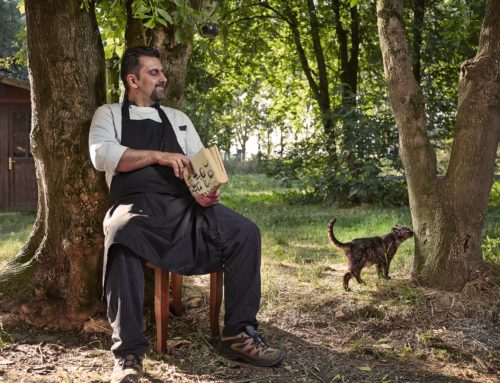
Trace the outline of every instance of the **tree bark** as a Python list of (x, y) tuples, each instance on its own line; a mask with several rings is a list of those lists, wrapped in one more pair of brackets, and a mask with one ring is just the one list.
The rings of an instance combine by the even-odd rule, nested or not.
[(101, 275), (103, 244), (102, 221), (105, 212), (106, 190), (103, 177), (93, 170), (88, 153), (88, 132), (93, 112), (105, 99), (105, 71), (103, 50), (93, 8), (88, 12), (82, 8), (79, 0), (25, 0), (27, 27), (28, 53), (31, 85), (32, 115), (31, 144), (36, 166), (39, 195), (37, 217), (30, 238), (19, 254), (7, 265), (0, 275), (0, 288), (3, 307), (17, 307), (22, 301), (21, 312), (29, 323), (60, 328), (72, 328), (80, 325), (98, 307), (101, 290)]
[(145, 29), (142, 20), (134, 18), (132, 7), (133, 0), (127, 0), (125, 5), (127, 18), (126, 17), (125, 40), (126, 48), (137, 46), (141, 46), (146, 44), (146, 40)]
[[(357, 83), (357, 78), (359, 63), (359, 48), (360, 44), (359, 27), (359, 18), (357, 6), (350, 7), (349, 11), (351, 20), (350, 23), (350, 34), (343, 28), (340, 10), (340, 0), (333, 0), (332, 4), (334, 15), (335, 25), (339, 46), (340, 72), (340, 78), (342, 85), (342, 105), (355, 107), (356, 103)], [(350, 36), (351, 40), (350, 49), (349, 47), (348, 38)]]
[(500, 2), (495, 0), (487, 2), (478, 51), (475, 58), (466, 62), (461, 68), (456, 131), (448, 171), (443, 181), (436, 178), (436, 157), (427, 133), (424, 97), (412, 71), (411, 59), (404, 33), (402, 0), (377, 0), (378, 27), (385, 72), (390, 98), (399, 134), (400, 154), (406, 173), (413, 226), (415, 233), (415, 255), (412, 275), (414, 279), (424, 285), (459, 291), (473, 276), (475, 271), (484, 269), (480, 242), (488, 201), (488, 197), (493, 181), (495, 156), (500, 133)]
[(166, 96), (162, 101), (162, 105), (180, 109), (182, 104), (182, 99), (185, 86), (185, 81), (187, 70), (187, 65), (191, 52), (191, 45), (188, 43), (178, 43), (175, 39), (175, 30), (176, 26), (171, 26), (168, 28), (158, 24), (155, 28), (146, 32), (148, 43), (160, 52), (160, 58), (164, 68), (165, 75), (167, 79)]
[[(350, 20), (350, 33), (344, 28), (342, 24), (340, 0), (334, 0), (332, 3), (335, 25), (339, 46), (340, 76), (342, 91), (342, 102), (338, 109), (341, 113), (340, 120), (342, 120), (344, 146), (347, 150), (346, 160), (347, 166), (351, 173), (355, 173), (357, 168), (355, 150), (352, 150), (352, 145), (357, 141), (355, 138), (357, 127), (352, 125), (352, 116), (356, 111), (357, 79), (359, 64), (359, 48), (360, 44), (359, 27), (359, 17), (356, 5), (349, 8)], [(349, 112), (349, 118), (345, 115)], [(348, 41), (350, 35), (350, 45)]]
[[(132, 7), (132, 0), (127, 0), (126, 4), (127, 18), (125, 37), (127, 47), (131, 47), (141, 45), (146, 45), (156, 48), (160, 53), (160, 59), (164, 68), (164, 72), (167, 79), (166, 96), (160, 104), (178, 109), (181, 108), (187, 70), (187, 65), (191, 52), (191, 45), (188, 43), (177, 43), (175, 37), (175, 30), (182, 27), (170, 25), (166, 27), (160, 24), (157, 25), (152, 29), (145, 28), (141, 19), (134, 18)], [(192, 24), (184, 26), (187, 36), (192, 36)], [(198, 2), (193, 2), (193, 7), (199, 7)], [(164, 9), (169, 13), (173, 9)]]

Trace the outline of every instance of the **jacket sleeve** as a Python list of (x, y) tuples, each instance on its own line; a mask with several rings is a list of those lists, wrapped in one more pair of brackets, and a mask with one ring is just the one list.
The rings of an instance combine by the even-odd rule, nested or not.
[(91, 160), (95, 168), (100, 171), (104, 171), (108, 174), (114, 174), (117, 166), (123, 154), (127, 148), (120, 144), (114, 125), (113, 115), (110, 105), (103, 105), (96, 110), (92, 120), (89, 135), (89, 148)]

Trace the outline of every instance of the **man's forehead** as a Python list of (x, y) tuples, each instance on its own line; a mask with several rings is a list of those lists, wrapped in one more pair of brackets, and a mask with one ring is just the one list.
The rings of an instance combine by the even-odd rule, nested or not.
[(156, 57), (145, 56), (141, 56), (139, 59), (140, 61), (141, 69), (144, 68), (145, 70), (156, 69), (163, 69), (160, 59)]

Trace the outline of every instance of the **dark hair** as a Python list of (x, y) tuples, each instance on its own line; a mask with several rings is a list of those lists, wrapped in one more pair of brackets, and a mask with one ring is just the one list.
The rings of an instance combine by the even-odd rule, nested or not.
[(126, 49), (123, 55), (121, 62), (121, 78), (126, 90), (128, 90), (127, 77), (128, 74), (133, 74), (139, 77), (140, 67), (139, 60), (141, 56), (155, 57), (160, 58), (160, 53), (155, 49), (151, 47), (145, 46), (134, 46)]

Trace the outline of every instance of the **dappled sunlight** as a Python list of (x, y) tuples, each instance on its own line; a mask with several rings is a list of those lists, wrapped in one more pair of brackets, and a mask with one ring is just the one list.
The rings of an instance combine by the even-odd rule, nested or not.
[[(242, 212), (259, 225), (262, 234), (261, 307), (258, 317), (265, 339), (286, 352), (285, 364), (269, 372), (254, 369), (222, 358), (215, 351), (216, 343), (209, 335), (209, 275), (185, 277), (183, 287), (183, 303), (185, 310), (180, 317), (172, 316), (169, 324), (170, 352), (161, 356), (148, 352), (145, 365), (151, 380), (167, 377), (187, 382), (203, 380), (208, 382), (261, 380), (271, 382), (300, 381), (300, 377), (313, 376), (308, 370), (334, 381), (335, 376), (353, 377), (344, 381), (384, 381), (386, 375), (413, 377), (411, 381), (441, 381), (449, 379), (459, 382), (465, 371), (478, 382), (492, 382), (492, 368), (498, 360), (493, 348), (499, 341), (492, 319), (496, 294), (491, 285), (471, 286), (468, 294), (445, 293), (416, 286), (410, 279), (409, 273), (413, 257), (414, 241), (406, 241), (399, 249), (391, 266), (391, 280), (378, 279), (375, 266), (363, 269), (364, 286), (351, 280), (351, 292), (344, 291), (341, 281), (348, 265), (344, 254), (329, 242), (326, 232), (328, 221), (333, 215), (337, 218), (338, 236), (347, 241), (361, 236), (386, 234), (394, 224), (405, 224), (409, 218), (408, 208), (384, 209), (378, 207), (342, 208), (323, 205), (299, 205), (289, 204), (273, 193), (271, 188), (230, 196), (237, 211)], [(92, 334), (77, 334), (83, 339), (70, 340), (57, 335), (52, 342), (58, 344), (58, 360), (52, 377), (63, 375), (59, 365), (80, 368), (78, 355), (105, 374), (113, 364), (109, 352), (109, 337)], [(34, 217), (28, 217), (25, 231), (22, 224), (17, 226), (19, 241), (15, 243), (4, 228), (0, 233), (0, 249), (3, 240), (20, 247), (27, 237)], [(149, 302), (146, 307), (146, 326), (148, 339), (154, 344), (153, 306)], [(31, 355), (37, 355), (36, 346), (28, 344), (20, 331), (14, 333), (18, 347)], [(103, 381), (86, 370), (79, 375), (85, 381)], [(314, 360), (317, 369), (303, 364), (304, 357)], [(486, 230), (492, 233), (494, 223), (488, 220)], [(5, 358), (13, 358), (13, 353), (4, 348)], [(55, 358), (47, 349), (43, 348), (45, 355)], [(41, 333), (44, 340), (50, 335)]]

